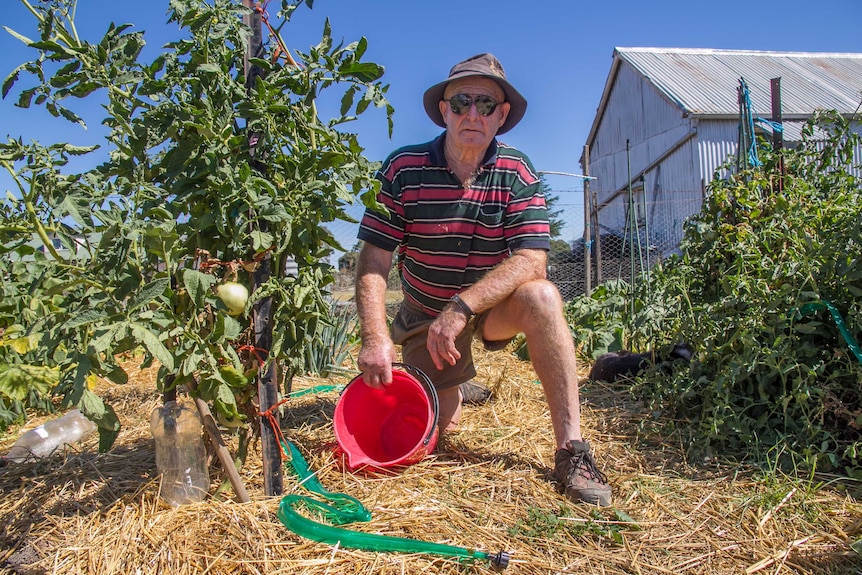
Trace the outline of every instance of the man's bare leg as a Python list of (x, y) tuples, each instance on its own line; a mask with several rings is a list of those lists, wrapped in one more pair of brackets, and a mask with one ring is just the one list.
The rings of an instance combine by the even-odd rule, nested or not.
[(461, 417), (461, 395), (459, 386), (454, 386), (443, 390), (438, 390), (439, 411), (438, 412), (438, 427), (440, 432), (452, 431), (457, 428)]
[(579, 390), (574, 342), (563, 312), (563, 303), (556, 286), (545, 280), (536, 280), (519, 287), (512, 295), (491, 310), (485, 323), (483, 337), (490, 341), (507, 339), (519, 333), (525, 334), (532, 363), (542, 385), (549, 408), (557, 449), (564, 448), (568, 440), (581, 440)]

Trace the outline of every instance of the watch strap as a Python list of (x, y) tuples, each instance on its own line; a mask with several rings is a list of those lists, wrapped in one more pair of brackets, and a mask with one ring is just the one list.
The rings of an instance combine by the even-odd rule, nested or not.
[(468, 320), (474, 315), (475, 315), (472, 309), (461, 299), (460, 295), (457, 293), (450, 298), (450, 302), (454, 304), (456, 308), (464, 314)]

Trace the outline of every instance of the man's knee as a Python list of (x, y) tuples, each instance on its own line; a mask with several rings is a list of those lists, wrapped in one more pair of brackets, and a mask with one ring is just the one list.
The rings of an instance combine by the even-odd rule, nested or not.
[(485, 321), (481, 333), (484, 341), (501, 341), (510, 339), (519, 333), (527, 333), (538, 325), (547, 328), (558, 323), (559, 319), (563, 317), (562, 299), (556, 287), (552, 282), (545, 280), (532, 280), (520, 286), (503, 302), (490, 311)]
[(555, 284), (547, 280), (542, 279), (528, 282), (518, 287), (513, 294), (513, 302), (520, 307), (531, 313), (539, 310), (546, 309), (556, 311), (561, 308), (562, 301), (558, 290)]

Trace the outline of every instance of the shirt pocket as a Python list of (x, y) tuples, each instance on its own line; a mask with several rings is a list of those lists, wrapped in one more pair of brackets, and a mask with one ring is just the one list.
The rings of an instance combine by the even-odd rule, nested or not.
[(480, 207), (478, 217), (479, 223), (488, 228), (498, 228), (502, 226), (505, 212), (504, 205), (488, 204)]

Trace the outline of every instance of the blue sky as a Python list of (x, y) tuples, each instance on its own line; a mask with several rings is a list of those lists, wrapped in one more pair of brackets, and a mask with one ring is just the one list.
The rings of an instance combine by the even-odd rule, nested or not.
[[(425, 115), (420, 104), (423, 91), (429, 86), (445, 78), (452, 64), (476, 53), (491, 51), (502, 61), (510, 80), (530, 102), (524, 120), (501, 139), (527, 152), (537, 169), (580, 173), (578, 162), (609, 71), (615, 46), (683, 47), (791, 51), (862, 52), (862, 0), (726, 0), (720, 1), (618, 0), (609, 3), (560, 0), (470, 2), (466, 0), (315, 0), (314, 9), (300, 8), (282, 33), (289, 47), (303, 51), (319, 40), (326, 16), (330, 19), (334, 37), (349, 42), (365, 36), (370, 44), (365, 58), (385, 66), (391, 104), (396, 108), (394, 134), (389, 140), (383, 113), (369, 112), (369, 117), (348, 129), (357, 132), (369, 158), (380, 161), (396, 146), (433, 139), (440, 131)], [(81, 36), (97, 42), (110, 22), (129, 23), (146, 31), (147, 55), (151, 59), (165, 42), (177, 36), (175, 26), (166, 24), (167, 0), (79, 0), (77, 23)], [(0, 102), (0, 138), (8, 135), (47, 142), (92, 143), (100, 138), (99, 116), (92, 117), (88, 131), (53, 118), (41, 109), (22, 110), (14, 107), (14, 93)], [(4, 0), (0, 24), (34, 38), (33, 17), (17, 0)], [(0, 78), (31, 56), (28, 50), (17, 40), (0, 29)], [(573, 191), (582, 187), (579, 179), (551, 176), (548, 180), (554, 190)], [(269, 12), (274, 19), (281, 0), (271, 0)], [(0, 193), (9, 187), (9, 181), (0, 177)]]

